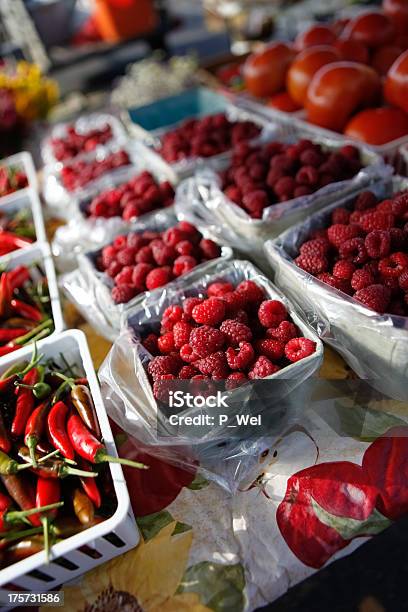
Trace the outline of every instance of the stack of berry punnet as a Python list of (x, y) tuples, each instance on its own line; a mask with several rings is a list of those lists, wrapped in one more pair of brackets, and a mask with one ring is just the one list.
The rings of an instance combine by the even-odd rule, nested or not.
[(169, 180), (158, 181), (151, 172), (145, 170), (136, 174), (130, 179), (114, 187), (102, 191), (92, 198), (87, 200), (80, 204), (81, 211), (87, 218), (105, 218), (120, 217), (127, 222), (154, 211), (171, 206), (174, 201), (174, 189)]
[(261, 127), (252, 121), (230, 121), (224, 112), (200, 118), (193, 118), (186, 120), (179, 126), (166, 132), (161, 138), (161, 145), (156, 151), (169, 163), (175, 163), (185, 159), (198, 158), (207, 158), (226, 152), (239, 143), (248, 141), (257, 137), (261, 132)]
[(345, 145), (334, 149), (325, 147), (318, 143), (303, 139), (294, 144), (275, 142), (256, 145), (245, 142), (238, 143), (234, 148), (230, 165), (220, 173), (221, 187), (228, 199), (241, 208), (253, 219), (262, 219), (265, 209), (274, 204), (286, 202), (299, 197), (307, 196), (330, 184), (352, 179), (364, 166), (359, 148), (352, 145)]
[(304, 270), (322, 281), (352, 297), (366, 306), (381, 314), (386, 313), (399, 316), (408, 316), (408, 191), (398, 192), (386, 199), (376, 197), (372, 192), (366, 191), (359, 194), (350, 208), (340, 207), (333, 210), (330, 221), (326, 226), (315, 231), (301, 245), (295, 263)]
[(81, 159), (75, 160), (63, 166), (60, 172), (60, 179), (63, 186), (69, 193), (83, 188), (93, 181), (100, 179), (101, 177), (118, 169), (128, 166), (132, 163), (128, 151), (123, 148), (115, 151), (105, 151), (103, 157), (98, 157), (94, 154), (90, 159)]
[(174, 224), (162, 231), (158, 231), (150, 229), (117, 236), (112, 243), (104, 247), (96, 256), (95, 263), (98, 270), (107, 274), (114, 284), (110, 294), (115, 304), (123, 304), (128, 302), (145, 291), (152, 291), (192, 271), (198, 265), (220, 257), (222, 253), (221, 247), (210, 239), (204, 238), (201, 232), (193, 225), (185, 221), (177, 223), (173, 216)]
[[(256, 281), (249, 279), (233, 282), (226, 280), (228, 273), (220, 276), (211, 275), (218, 280), (208, 282), (206, 289), (192, 296), (190, 291), (180, 292), (179, 299), (165, 308), (154, 330), (150, 324), (149, 331), (142, 332), (140, 341), (150, 355), (147, 371), (156, 399), (161, 397), (160, 393), (166, 380), (203, 380), (226, 381), (226, 389), (234, 389), (252, 380), (270, 377), (286, 367), (316, 354), (319, 349), (315, 340), (305, 335), (307, 327), (295, 316), (291, 317), (286, 304), (260, 282), (259, 274), (254, 274)], [(233, 262), (232, 266), (246, 265), (255, 271), (247, 262)], [(132, 315), (127, 322), (132, 327)]]

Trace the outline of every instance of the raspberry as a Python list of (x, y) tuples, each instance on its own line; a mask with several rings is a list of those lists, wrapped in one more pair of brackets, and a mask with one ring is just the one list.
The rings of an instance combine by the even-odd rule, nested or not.
[(318, 184), (319, 180), (319, 172), (315, 167), (311, 166), (304, 166), (296, 173), (296, 182), (302, 185), (302, 184), (310, 186), (314, 186)]
[(380, 260), (378, 265), (378, 269), (381, 275), (385, 277), (391, 277), (398, 278), (404, 270), (408, 269), (408, 255), (402, 252), (392, 253), (389, 257)]
[(150, 354), (155, 355), (158, 353), (158, 338), (154, 333), (150, 333), (142, 342), (142, 344)]
[(323, 272), (328, 270), (328, 262), (327, 258), (323, 255), (315, 254), (317, 255), (299, 255), (294, 261), (299, 267), (313, 275), (316, 275)]
[(351, 284), (352, 288), (356, 291), (363, 289), (375, 283), (375, 279), (374, 274), (368, 269), (359, 269), (354, 272), (351, 280)]
[(349, 221), (349, 223), (354, 225), (359, 225), (361, 219), (364, 213), (363, 211), (353, 211), (350, 216)]
[(291, 339), (286, 345), (284, 351), (287, 358), (292, 362), (296, 362), (311, 355), (315, 352), (316, 348), (316, 343), (308, 338), (300, 337)]
[(268, 197), (266, 192), (262, 190), (256, 190), (244, 195), (242, 202), (244, 207), (248, 210), (247, 211), (251, 213), (257, 211), (261, 211), (267, 206), (268, 202)]
[(291, 176), (283, 176), (277, 180), (274, 186), (274, 190), (276, 194), (279, 198), (286, 197), (286, 199), (290, 199), (293, 195), (294, 190), (296, 186), (296, 180)]
[(163, 266), (172, 263), (175, 258), (176, 254), (174, 248), (170, 246), (159, 240), (155, 240), (151, 245), (153, 257), (155, 261), (159, 266)]
[(129, 247), (126, 247), (117, 253), (117, 261), (124, 266), (128, 266), (133, 264), (135, 261), (135, 257), (136, 253), (135, 249), (133, 249)]
[(220, 246), (216, 244), (213, 240), (203, 238), (199, 243), (199, 247), (202, 254), (205, 259), (214, 259), (221, 256), (221, 250)]
[(164, 354), (171, 353), (175, 348), (175, 344), (174, 339), (173, 332), (170, 331), (162, 335), (158, 338), (158, 347), (161, 353), (166, 353)]
[(264, 356), (260, 356), (256, 361), (251, 369), (248, 374), (248, 378), (252, 380), (262, 378), (273, 375), (275, 373), (280, 370), (280, 367), (272, 363), (268, 358)]
[[(391, 228), (389, 231), (391, 242), (391, 246), (390, 250), (394, 252), (397, 251), (408, 251), (408, 233), (403, 230), (399, 228)], [(385, 253), (384, 256), (385, 256), (389, 253)]]
[(386, 230), (391, 228), (395, 223), (395, 218), (393, 214), (386, 213), (375, 211), (365, 213), (361, 218), (360, 224), (364, 231), (369, 232), (373, 230)]
[(279, 327), (271, 328), (267, 329), (266, 333), (267, 337), (279, 340), (285, 343), (296, 336), (298, 332), (297, 328), (292, 322), (288, 321), (283, 321), (277, 326)]
[(215, 326), (223, 320), (225, 316), (225, 304), (220, 298), (210, 297), (193, 308), (192, 317), (197, 323)]
[(229, 370), (226, 358), (225, 353), (221, 351), (218, 351), (207, 356), (195, 362), (195, 365), (199, 370), (202, 374), (215, 376), (220, 379), (224, 379), (229, 375)]
[(144, 246), (146, 246), (146, 239), (143, 238), (140, 234), (134, 233), (130, 233), (127, 237), (127, 246), (134, 249), (138, 250)]
[(342, 207), (339, 207), (334, 210), (332, 214), (331, 219), (332, 224), (343, 224), (347, 225), (349, 223), (350, 215), (350, 211)]
[(355, 237), (360, 234), (360, 228), (356, 225), (334, 224), (328, 228), (327, 234), (329, 242), (338, 248), (347, 240)]
[(267, 328), (274, 327), (278, 326), (282, 321), (287, 319), (288, 315), (287, 309), (283, 303), (277, 300), (267, 300), (262, 302), (259, 308), (258, 313), (258, 317), (260, 322), (263, 326)]
[(373, 258), (382, 258), (388, 255), (391, 245), (391, 236), (389, 231), (383, 230), (374, 230), (367, 234), (365, 240), (365, 244), (366, 250), (369, 256)]
[(186, 221), (180, 221), (178, 225), (178, 229), (194, 244), (196, 244), (200, 241), (202, 236), (201, 234), (194, 225)]
[(355, 265), (351, 261), (347, 260), (340, 260), (335, 263), (333, 270), (333, 276), (341, 279), (350, 280), (355, 270)]
[(169, 399), (169, 386), (167, 381), (171, 380), (175, 380), (176, 377), (172, 374), (164, 374), (154, 381), (153, 388), (153, 394), (156, 400), (160, 401), (164, 403), (168, 403)]
[(300, 255), (306, 255), (304, 256), (313, 255), (311, 256), (318, 255), (326, 255), (330, 248), (329, 242), (325, 239), (317, 238), (318, 239), (309, 240), (302, 244), (300, 248)]
[(117, 261), (113, 261), (109, 266), (106, 272), (109, 277), (114, 278), (116, 277), (118, 273), (122, 270), (122, 266)]
[(398, 218), (405, 218), (405, 216), (408, 211), (408, 200), (405, 193), (405, 195), (401, 195), (396, 197), (392, 202), (392, 210), (391, 212)]
[(249, 342), (252, 338), (252, 332), (250, 328), (245, 324), (235, 320), (231, 319), (227, 319), (223, 321), (220, 327), (220, 331), (224, 333), (226, 338), (229, 345), (234, 346), (238, 346), (242, 342)]
[(312, 166), (318, 168), (321, 164), (323, 159), (321, 154), (313, 149), (307, 149), (301, 153), (300, 157), (300, 161), (302, 165), (307, 166)]
[(405, 292), (408, 292), (408, 269), (402, 272), (398, 280), (400, 288)]
[(225, 335), (219, 330), (207, 325), (202, 325), (204, 326), (192, 329), (190, 336), (190, 344), (199, 357), (205, 357), (212, 353), (219, 351), (223, 346), (225, 342)]
[(173, 266), (173, 274), (178, 277), (183, 275), (194, 269), (197, 264), (197, 260), (193, 257), (189, 255), (181, 255), (175, 259)]
[(269, 358), (270, 360), (275, 361), (279, 360), (284, 354), (285, 344), (277, 339), (270, 339), (258, 340), (255, 344), (255, 348), (258, 354), (263, 355)]
[(183, 314), (183, 310), (181, 306), (177, 305), (169, 305), (164, 311), (162, 315), (162, 326), (164, 321), (169, 321), (173, 324), (170, 329), (172, 329), (175, 323), (182, 320)]
[(195, 248), (193, 244), (189, 241), (187, 240), (183, 240), (179, 242), (178, 242), (176, 246), (175, 247), (175, 251), (176, 251), (178, 255), (184, 255), (182, 256), (192, 255), (194, 252)]
[(114, 239), (113, 244), (114, 248), (118, 250), (126, 246), (127, 244), (127, 239), (125, 235), (119, 235)]
[(199, 374), (199, 370), (193, 366), (189, 365), (184, 365), (181, 369), (178, 375), (179, 379), (190, 379), (194, 376), (198, 375)]
[(114, 246), (112, 245), (108, 245), (102, 249), (102, 260), (104, 268), (108, 268), (112, 262), (116, 261), (116, 250)]
[(368, 258), (365, 246), (365, 242), (363, 238), (359, 237), (356, 237), (345, 241), (345, 242), (339, 246), (339, 251), (340, 257), (344, 259), (351, 259), (352, 262), (356, 264), (362, 264), (366, 262)]
[(227, 377), (226, 388), (228, 390), (233, 390), (246, 383), (248, 380), (246, 376), (243, 372), (234, 372)]
[(344, 145), (339, 149), (339, 153), (345, 157), (349, 159), (355, 159), (359, 160), (360, 158), (360, 153), (359, 149), (355, 146), (351, 145)]
[(166, 284), (172, 279), (171, 269), (167, 266), (164, 267), (161, 267), (154, 269), (147, 274), (146, 281), (146, 286), (148, 290), (153, 290)]
[(245, 295), (236, 290), (231, 292), (226, 293), (220, 296), (224, 303), (226, 308), (226, 314), (234, 317), (236, 313), (244, 308), (247, 304)]
[(348, 280), (338, 278), (327, 272), (318, 275), (317, 278), (321, 281), (337, 289), (346, 293), (350, 293), (349, 292), (350, 285)]
[(380, 284), (374, 284), (358, 291), (354, 294), (354, 298), (370, 308), (380, 313), (384, 313), (389, 305), (391, 292), (388, 288)]
[(180, 352), (180, 356), (182, 360), (188, 363), (192, 363), (198, 360), (200, 356), (197, 353), (192, 347), (190, 344), (186, 344), (181, 347)]
[(202, 303), (204, 299), (193, 297), (189, 297), (191, 298), (185, 298), (183, 302), (183, 308), (184, 312), (187, 316), (191, 318), (192, 314), (192, 312), (195, 306)]
[(115, 280), (115, 284), (118, 285), (122, 285), (126, 284), (130, 285), (132, 284), (133, 268), (132, 266), (126, 266), (116, 275)]
[(179, 358), (174, 355), (167, 355), (163, 356), (159, 356), (155, 357), (149, 362), (148, 367), (148, 372), (154, 380), (158, 380), (162, 375), (170, 374), (177, 375), (179, 370), (181, 366), (181, 362)]
[(153, 268), (152, 264), (143, 263), (139, 263), (134, 266), (132, 274), (132, 284), (138, 287), (144, 287), (145, 281), (148, 274)]
[(389, 199), (386, 199), (381, 202), (376, 206), (375, 210), (381, 212), (388, 213), (392, 213), (393, 211), (393, 201)]
[(173, 227), (168, 229), (163, 233), (162, 237), (164, 242), (168, 245), (172, 247), (174, 247), (181, 241), (185, 238), (185, 234), (177, 227)]
[(174, 344), (175, 348), (180, 349), (184, 344), (188, 344), (190, 336), (191, 330), (193, 329), (192, 325), (187, 322), (183, 321), (178, 321), (174, 326), (172, 331), (174, 338)]
[(150, 246), (143, 246), (137, 253), (135, 257), (135, 261), (138, 263), (146, 263), (153, 264), (154, 260), (152, 250)]
[(242, 341), (244, 342), (240, 342), (237, 349), (230, 347), (227, 349), (226, 354), (227, 362), (229, 367), (234, 370), (243, 370), (249, 367), (255, 357), (255, 353), (252, 345), (248, 342)]
[(220, 296), (228, 292), (230, 292), (234, 289), (232, 284), (228, 282), (215, 282), (208, 286), (207, 293), (209, 297), (213, 296), (216, 297)]
[(248, 280), (240, 282), (236, 288), (236, 292), (243, 298), (245, 303), (257, 305), (263, 300), (265, 294), (264, 289), (251, 280)]

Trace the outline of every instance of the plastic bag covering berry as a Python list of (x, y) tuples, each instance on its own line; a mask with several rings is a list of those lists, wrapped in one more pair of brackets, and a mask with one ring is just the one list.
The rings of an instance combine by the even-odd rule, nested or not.
[[(146, 294), (142, 293), (133, 298), (129, 302), (116, 304), (113, 299), (111, 293), (114, 282), (105, 272), (98, 271), (95, 263), (101, 248), (78, 255), (78, 269), (73, 272), (63, 276), (61, 280), (61, 285), (67, 295), (87, 320), (107, 339), (114, 341), (118, 335), (123, 314), (131, 308), (143, 300)], [(142, 232), (146, 230), (162, 231), (177, 224), (177, 220), (171, 208), (148, 216), (148, 220), (144, 223), (140, 221), (133, 225), (131, 229), (127, 227), (125, 232)], [(189, 278), (193, 275), (207, 274), (220, 259), (219, 258), (200, 263), (192, 271), (185, 274), (184, 278)], [(231, 247), (222, 247), (220, 257), (224, 259), (230, 259), (232, 255)], [(104, 243), (109, 244), (115, 236), (122, 233), (118, 231)], [(159, 288), (149, 293), (156, 295), (163, 290)], [(201, 228), (205, 237), (206, 235), (205, 228)]]
[[(265, 249), (269, 261), (273, 269), (275, 282), (306, 314), (308, 319), (321, 338), (337, 350), (357, 374), (375, 388), (390, 397), (404, 401), (408, 400), (408, 317), (384, 314), (380, 315), (358, 303), (355, 299), (315, 278), (297, 266), (294, 262), (300, 246), (314, 230), (326, 227), (335, 208), (351, 206), (356, 196), (349, 196), (329, 206), (288, 230), (275, 240), (266, 242)], [(407, 179), (396, 177), (370, 186), (370, 190), (380, 198), (386, 198), (399, 191), (408, 187)]]
[[(176, 176), (170, 167), (154, 153), (140, 143), (132, 143), (133, 152), (132, 165), (103, 176), (95, 183), (71, 197), (65, 208), (58, 207), (58, 215), (65, 217), (69, 223), (57, 229), (52, 246), (58, 268), (62, 271), (72, 270), (76, 265), (76, 256), (80, 253), (102, 245), (121, 231), (125, 231), (130, 227), (131, 223), (118, 216), (110, 217), (89, 217), (86, 213), (87, 204), (96, 196), (127, 183), (145, 171), (148, 171), (157, 182), (168, 182), (174, 186), (177, 180)], [(137, 217), (137, 223), (142, 225), (147, 222), (156, 211)]]
[[(221, 236), (224, 242), (238, 249), (246, 255), (256, 258), (260, 265), (264, 263), (263, 245), (266, 239), (274, 238), (287, 228), (333, 201), (357, 191), (374, 179), (390, 176), (392, 169), (385, 165), (381, 158), (366, 146), (357, 145), (360, 150), (363, 167), (352, 179), (329, 184), (309, 195), (297, 197), (287, 201), (267, 206), (263, 209), (262, 219), (252, 218), (245, 210), (232, 202), (221, 190), (221, 181), (214, 169), (205, 169), (196, 172), (195, 177), (187, 179), (180, 184), (176, 194), (176, 212), (178, 217), (197, 223), (199, 219), (206, 221), (213, 236)], [(342, 141), (307, 134), (307, 138), (327, 149), (336, 151), (346, 144)], [(287, 143), (294, 143), (302, 138), (302, 133), (282, 125), (278, 140)], [(229, 160), (225, 160), (218, 165), (217, 171), (225, 170), (229, 165)]]
[[(143, 443), (153, 447), (159, 456), (185, 466), (194, 466), (198, 460), (208, 477), (217, 481), (226, 488), (233, 490), (251, 467), (264, 444), (264, 440), (271, 432), (275, 434), (296, 421), (298, 411), (302, 411), (307, 403), (309, 387), (307, 381), (322, 362), (322, 346), (315, 334), (276, 287), (256, 268), (249, 262), (236, 260), (231, 262), (222, 261), (214, 265), (206, 273), (192, 272), (190, 278), (181, 279), (168, 286), (158, 295), (147, 295), (141, 302), (126, 313), (126, 324), (100, 369), (99, 374), (109, 415), (121, 427)], [(160, 409), (154, 398), (145, 368), (152, 356), (141, 343), (141, 334), (153, 325), (159, 325), (162, 314), (168, 305), (180, 303), (184, 298), (202, 294), (211, 283), (222, 281), (231, 282), (235, 287), (240, 281), (251, 279), (264, 289), (268, 298), (282, 301), (303, 336), (317, 342), (315, 353), (282, 369), (268, 378), (274, 381), (268, 388), (267, 405), (252, 394), (252, 383), (230, 392), (230, 411), (235, 415), (239, 404), (239, 414), (258, 414), (262, 409), (262, 427), (252, 436), (245, 429), (233, 430), (215, 420), (215, 425), (194, 430), (182, 424), (176, 430), (170, 429), (159, 436)], [(184, 415), (195, 416), (202, 412), (202, 408), (189, 407), (183, 410)], [(228, 413), (228, 409), (214, 408), (214, 414), (223, 410)]]

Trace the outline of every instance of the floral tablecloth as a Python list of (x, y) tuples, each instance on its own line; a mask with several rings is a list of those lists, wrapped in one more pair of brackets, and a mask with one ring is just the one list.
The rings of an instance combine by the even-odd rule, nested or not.
[[(131, 611), (158, 612), (237, 612), (254, 609), (276, 599), (290, 587), (333, 560), (351, 552), (368, 538), (381, 531), (408, 509), (406, 487), (387, 489), (384, 483), (389, 482), (390, 469), (405, 476), (408, 472), (408, 452), (405, 448), (407, 406), (375, 395), (360, 386), (340, 357), (329, 349), (309, 407), (305, 406), (300, 421), (281, 433), (259, 457), (253, 473), (241, 483), (234, 495), (203, 477), (199, 465), (195, 471), (187, 471), (163, 462), (140, 447), (121, 430), (114, 428), (119, 454), (145, 461), (150, 467), (149, 471), (126, 470), (129, 491), (142, 538), (137, 548), (90, 572), (74, 583), (64, 587), (65, 608), (73, 612)], [(69, 325), (81, 327), (87, 334), (95, 365), (99, 366), (109, 347), (69, 308), (66, 312)], [(403, 446), (392, 447), (394, 438), (387, 437), (387, 432), (400, 432)]]

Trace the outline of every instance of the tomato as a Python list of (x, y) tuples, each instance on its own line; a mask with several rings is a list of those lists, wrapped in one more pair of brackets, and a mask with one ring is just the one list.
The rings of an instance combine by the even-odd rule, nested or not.
[(408, 115), (399, 108), (387, 107), (382, 108), (372, 108), (364, 110), (355, 115), (349, 122), (344, 130), (344, 134), (352, 138), (357, 139), (372, 145), (381, 145), (390, 142), (408, 134)]
[(287, 90), (294, 101), (303, 106), (306, 99), (307, 90), (314, 75), (321, 67), (327, 64), (335, 62), (341, 59), (338, 51), (332, 46), (322, 45), (307, 48), (300, 52), (290, 67), (287, 75), (286, 82)]
[(342, 60), (348, 61), (352, 61), (361, 63), (365, 64), (369, 62), (369, 53), (367, 47), (362, 43), (356, 40), (352, 39), (346, 39), (340, 38), (335, 42), (335, 47), (339, 52)]
[(307, 116), (310, 122), (335, 131), (342, 131), (352, 114), (359, 108), (375, 105), (379, 97), (381, 89), (380, 77), (372, 68), (363, 64), (352, 62), (336, 62), (322, 67), (314, 76), (308, 89), (305, 105)]
[(286, 74), (290, 64), (293, 60), (296, 54), (294, 50), (290, 45), (279, 42), (266, 46), (263, 51), (252, 53), (245, 62), (243, 68), (243, 74), (247, 90), (255, 97), (268, 97), (284, 89)]
[(331, 27), (323, 25), (313, 25), (296, 37), (295, 44), (296, 49), (301, 50), (311, 46), (322, 45), (331, 45), (335, 44), (337, 38), (336, 35)]
[(395, 35), (394, 27), (389, 17), (379, 12), (367, 12), (357, 16), (345, 27), (343, 34), (345, 38), (351, 38), (360, 42), (371, 48), (375, 48), (392, 42)]
[(408, 33), (408, 2), (405, 0), (383, 0), (383, 9), (385, 13), (392, 21), (397, 32), (400, 33)]
[(385, 98), (389, 103), (399, 107), (408, 113), (408, 50), (401, 54), (398, 58), (392, 65), (388, 72), (384, 87)]
[(297, 111), (302, 108), (293, 100), (288, 92), (282, 92), (277, 94), (276, 94), (269, 99), (267, 104), (271, 107), (275, 108), (284, 112), (292, 113)]
[(385, 76), (396, 59), (400, 56), (403, 51), (401, 48), (395, 45), (385, 45), (375, 50), (371, 60), (371, 65), (381, 76)]

